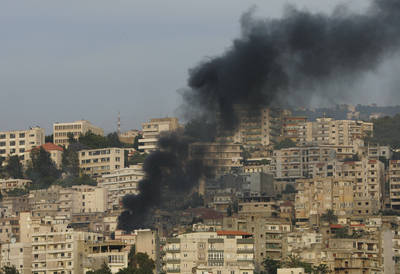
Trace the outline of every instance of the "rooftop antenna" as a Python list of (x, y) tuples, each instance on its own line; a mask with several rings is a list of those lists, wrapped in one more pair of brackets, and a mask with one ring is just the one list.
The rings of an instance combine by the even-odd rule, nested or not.
[(120, 112), (118, 112), (118, 116), (117, 129), (117, 133), (119, 137), (121, 130)]

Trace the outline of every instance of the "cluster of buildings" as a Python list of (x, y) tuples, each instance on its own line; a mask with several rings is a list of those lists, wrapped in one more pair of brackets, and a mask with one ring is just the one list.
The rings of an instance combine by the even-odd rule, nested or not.
[[(54, 185), (47, 189), (13, 194), (12, 190), (28, 188), (33, 182), (18, 178), (0, 178), (0, 191), (3, 197), (0, 203), (0, 266), (14, 265), (20, 273), (81, 273), (99, 268), (105, 261), (114, 273), (127, 266), (129, 252), (134, 244), (137, 252), (146, 252), (155, 262), (157, 273), (181, 273), (250, 274), (263, 272), (266, 258), (282, 262), (283, 268), (288, 258), (299, 258), (302, 262), (317, 266), (325, 266), (333, 273), (400, 273), (400, 197), (400, 160), (393, 160), (390, 147), (365, 143), (364, 138), (373, 134), (373, 123), (354, 120), (336, 120), (324, 117), (312, 121), (292, 115), (288, 110), (265, 108), (250, 110), (236, 105), (235, 110), (238, 123), (234, 130), (226, 131), (215, 142), (198, 142), (190, 144), (189, 157), (200, 160), (214, 171), (212, 177), (203, 179), (198, 191), (202, 198), (202, 206), (169, 211), (160, 209), (155, 212), (153, 228), (128, 233), (118, 230), (118, 217), (123, 210), (122, 201), (125, 195), (138, 193), (138, 183), (145, 177), (142, 164), (126, 166), (126, 160), (134, 151), (121, 148), (82, 149), (78, 151), (79, 167), (82, 173), (96, 180), (97, 186), (81, 185), (66, 187)], [(0, 132), (0, 156), (19, 155), (24, 164), (29, 163), (30, 151), (41, 146), (48, 151), (57, 167), (61, 166), (62, 154), (70, 140), (88, 132), (103, 135), (104, 131), (85, 120), (71, 123), (56, 123), (53, 127), (53, 143), (44, 143), (44, 129), (34, 128), (24, 131)], [(143, 123), (141, 131), (135, 130), (119, 134), (120, 140), (132, 144), (137, 140), (139, 153), (150, 153), (157, 149), (157, 141), (163, 134), (183, 128), (176, 118), (156, 118)], [(302, 267), (290, 270), (280, 268), (279, 273), (305, 273)]]

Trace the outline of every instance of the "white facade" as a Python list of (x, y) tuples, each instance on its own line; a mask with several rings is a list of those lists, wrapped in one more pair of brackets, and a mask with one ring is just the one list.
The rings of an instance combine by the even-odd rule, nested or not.
[(45, 132), (43, 128), (35, 127), (28, 130), (6, 131), (0, 131), (0, 157), (6, 158), (9, 156), (17, 155), (21, 157), (23, 161), (25, 152), (37, 146), (43, 145), (45, 141)]
[(71, 134), (74, 136), (74, 139), (78, 139), (80, 135), (84, 135), (86, 133), (90, 131), (94, 134), (104, 136), (104, 132), (102, 128), (92, 125), (89, 121), (83, 120), (79, 120), (79, 121), (63, 123), (57, 123), (53, 124), (53, 143), (57, 145), (69, 146), (68, 135)]
[(144, 152), (149, 153), (157, 149), (158, 138), (162, 132), (173, 131), (179, 128), (178, 118), (155, 118), (157, 119), (152, 119), (148, 122), (142, 124), (143, 132), (143, 138), (139, 140), (139, 150), (143, 150)]
[(101, 176), (105, 174), (109, 174), (116, 170), (120, 169), (124, 167), (124, 161), (125, 157), (124, 153), (124, 149), (118, 148), (105, 148), (101, 149), (95, 149), (83, 150), (79, 151), (79, 163), (82, 173), (91, 176), (92, 178), (96, 178)]
[(104, 175), (98, 179), (98, 185), (106, 189), (107, 189), (108, 197), (107, 196), (108, 203), (107, 208), (111, 210), (112, 209), (117, 209), (121, 207), (122, 198), (126, 195), (131, 194), (138, 194), (138, 185), (139, 181), (143, 179), (144, 173), (142, 165), (134, 165), (127, 168), (123, 168), (112, 172), (109, 174)]

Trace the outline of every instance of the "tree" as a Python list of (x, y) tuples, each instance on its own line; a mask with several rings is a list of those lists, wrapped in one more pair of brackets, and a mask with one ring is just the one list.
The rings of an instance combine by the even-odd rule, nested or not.
[(80, 168), (79, 167), (79, 158), (78, 153), (79, 145), (77, 144), (70, 144), (64, 151), (62, 155), (62, 161), (61, 166), (62, 172), (66, 174), (69, 177), (78, 177), (79, 175)]
[(329, 267), (325, 264), (321, 264), (317, 266), (313, 266), (312, 273), (317, 274), (326, 274), (330, 272)]
[(296, 143), (292, 140), (288, 138), (286, 138), (284, 139), (278, 143), (274, 145), (274, 149), (276, 150), (280, 149), (287, 148), (295, 147), (296, 145)]
[(86, 274), (112, 274), (111, 270), (105, 261), (104, 263), (103, 261), (102, 267), (99, 269), (92, 271), (94, 270), (90, 271), (87, 271)]
[(284, 191), (282, 192), (285, 193), (296, 193), (296, 191), (295, 187), (291, 184), (287, 184), (285, 187)]
[(277, 269), (281, 267), (282, 265), (282, 263), (280, 261), (272, 259), (273, 258), (267, 257), (262, 263), (267, 274), (275, 274), (277, 273)]
[(0, 273), (3, 274), (19, 274), (19, 272), (14, 265), (12, 266), (3, 266), (1, 269)]
[(338, 219), (339, 218), (335, 215), (333, 210), (329, 209), (325, 213), (321, 215), (321, 220), (324, 221), (328, 222), (330, 224), (337, 223)]
[(23, 167), (20, 160), (19, 156), (15, 155), (14, 156), (10, 156), (7, 161), (7, 166), (6, 164), (5, 171), (6, 173), (9, 177), (17, 179), (18, 178), (23, 178)]
[(310, 263), (303, 262), (299, 256), (297, 256), (289, 255), (286, 259), (284, 263), (284, 266), (290, 268), (304, 268), (306, 274), (307, 273), (312, 273), (313, 269), (312, 264)]
[(143, 135), (139, 134), (136, 136), (135, 137), (133, 144), (133, 148), (136, 148), (134, 149), (139, 150), (139, 140), (140, 138), (141, 140), (142, 136)]
[(53, 134), (45, 136), (45, 143), (53, 143)]
[(144, 163), (145, 160), (148, 155), (149, 154), (143, 153), (135, 153), (133, 156), (128, 159), (127, 164), (128, 165), (135, 165), (139, 163)]
[(34, 185), (40, 188), (47, 188), (60, 177), (60, 172), (57, 168), (55, 164), (52, 160), (49, 152), (47, 152), (42, 146), (38, 149), (33, 149), (31, 152), (31, 160), (28, 167), (27, 172), (26, 170), (27, 177), (33, 181)]

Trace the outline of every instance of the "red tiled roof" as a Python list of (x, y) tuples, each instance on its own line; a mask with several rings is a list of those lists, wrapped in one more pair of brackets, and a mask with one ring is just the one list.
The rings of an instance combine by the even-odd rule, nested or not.
[[(46, 143), (42, 145), (43, 146), (38, 146), (32, 149), (33, 151), (33, 149), (37, 150), (35, 149), (40, 149), (40, 147), (41, 147), (45, 150), (47, 151), (51, 151), (58, 150), (56, 151), (61, 151), (65, 150), (63, 148), (59, 146), (49, 142), (50, 143)], [(30, 151), (32, 150), (28, 150), (28, 152)]]
[(332, 224), (331, 223), (330, 228), (343, 228), (343, 226), (339, 224)]
[(369, 160), (368, 163), (370, 164), (374, 164), (378, 161), (374, 160)]
[(219, 230), (221, 231), (217, 231), (217, 235), (220, 236), (250, 236), (254, 234), (252, 234), (247, 232), (241, 231), (235, 231), (223, 230)]

